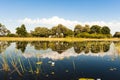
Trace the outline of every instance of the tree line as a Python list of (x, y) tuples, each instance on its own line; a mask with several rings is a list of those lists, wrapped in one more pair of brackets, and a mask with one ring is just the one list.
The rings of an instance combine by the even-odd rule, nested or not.
[(87, 25), (83, 26), (78, 24), (74, 27), (74, 30), (72, 30), (61, 24), (57, 24), (59, 25), (53, 27), (50, 29), (49, 29), (46, 27), (35, 27), (34, 30), (29, 31), (31, 32), (27, 32), (25, 25), (23, 24), (19, 27), (16, 28), (16, 33), (14, 34), (10, 32), (11, 31), (7, 29), (4, 25), (0, 24), (0, 36), (16, 37), (52, 37), (54, 38), (59, 37), (57, 38), (70, 37), (85, 38), (107, 38), (116, 37), (120, 37), (120, 32), (117, 32), (112, 36), (110, 32), (111, 31), (108, 26), (92, 25), (93, 26)]

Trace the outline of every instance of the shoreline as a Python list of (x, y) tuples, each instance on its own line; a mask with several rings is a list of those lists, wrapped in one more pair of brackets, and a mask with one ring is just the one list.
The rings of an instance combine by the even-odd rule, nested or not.
[(106, 38), (102, 39), (88, 38), (69, 38), (71, 37), (67, 38), (49, 38), (35, 37), (0, 37), (0, 41), (65, 41), (69, 42), (80, 41), (120, 41), (120, 38)]

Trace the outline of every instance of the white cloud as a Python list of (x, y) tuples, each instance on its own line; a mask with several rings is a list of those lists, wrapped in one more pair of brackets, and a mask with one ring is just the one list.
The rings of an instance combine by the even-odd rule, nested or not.
[(62, 24), (66, 26), (71, 29), (74, 29), (74, 26), (77, 24), (86, 25), (84, 24), (95, 25), (106, 26), (110, 27), (112, 35), (113, 34), (115, 33), (113, 32), (120, 31), (120, 21), (113, 21), (109, 22), (101, 21), (90, 21), (92, 22), (88, 21), (84, 22), (78, 21), (67, 20), (62, 18), (60, 18), (56, 16), (55, 16), (50, 18), (46, 18), (38, 19), (40, 18), (36, 19), (33, 19), (27, 18), (20, 20), (18, 20), (18, 22), (23, 24), (30, 25), (37, 25), (41, 26), (45, 25), (46, 27), (50, 28), (58, 24)]
[(56, 16), (55, 16), (51, 18), (49, 18), (35, 19), (26, 18), (22, 20), (19, 20), (20, 23), (27, 24), (33, 24), (31, 25), (36, 24), (34, 25), (38, 24), (45, 25), (49, 25), (47, 26), (51, 25), (51, 27), (52, 27), (58, 24), (62, 24), (66, 26), (71, 27), (79, 23), (78, 21), (74, 21), (66, 20), (62, 18), (60, 18)]

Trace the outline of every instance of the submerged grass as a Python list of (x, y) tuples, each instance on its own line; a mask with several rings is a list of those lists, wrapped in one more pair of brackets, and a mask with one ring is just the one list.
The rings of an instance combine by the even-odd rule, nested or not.
[(18, 59), (22, 72), (24, 72), (24, 68), (21, 60), (19, 56)]
[[(19, 76), (23, 76), (24, 74), (24, 73), (28, 72), (34, 74), (40, 74), (40, 71), (42, 74), (41, 66), (43, 62), (41, 60), (40, 61), (38, 57), (37, 60), (32, 63), (32, 62), (29, 58), (27, 59), (28, 65), (28, 67), (26, 67), (27, 68), (29, 69), (25, 69), (25, 67), (25, 63), (23, 63), (23, 60), (21, 58), (19, 54), (17, 54), (14, 56), (13, 57), (10, 53), (9, 55), (3, 54), (4, 55), (0, 56), (1, 59), (0, 64), (0, 70), (6, 71), (11, 73), (9, 74), (12, 75), (13, 73), (17, 73)], [(8, 60), (9, 57), (9, 62)]]
[(8, 66), (8, 62), (5, 55), (4, 57), (3, 55), (2, 61), (4, 62), (0, 64), (2, 64), (2, 69), (5, 71), (9, 71), (10, 69), (9, 64)]
[(28, 57), (28, 61), (30, 68), (29, 72), (30, 71), (33, 75), (33, 71), (34, 72), (31, 64), (29, 59)]

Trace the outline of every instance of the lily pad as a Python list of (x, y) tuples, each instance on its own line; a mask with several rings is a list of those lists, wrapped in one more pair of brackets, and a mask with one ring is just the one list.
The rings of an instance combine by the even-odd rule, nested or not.
[(52, 61), (51, 66), (55, 66), (55, 62), (53, 62)]
[(53, 72), (51, 72), (51, 74), (56, 74)]
[(79, 78), (79, 80), (94, 80), (96, 79), (90, 78)]
[(117, 70), (117, 68), (111, 68), (108, 70), (113, 71)]
[(67, 69), (65, 72), (69, 72)]
[(35, 63), (39, 65), (39, 64), (43, 64), (42, 63), (40, 60), (39, 62)]

